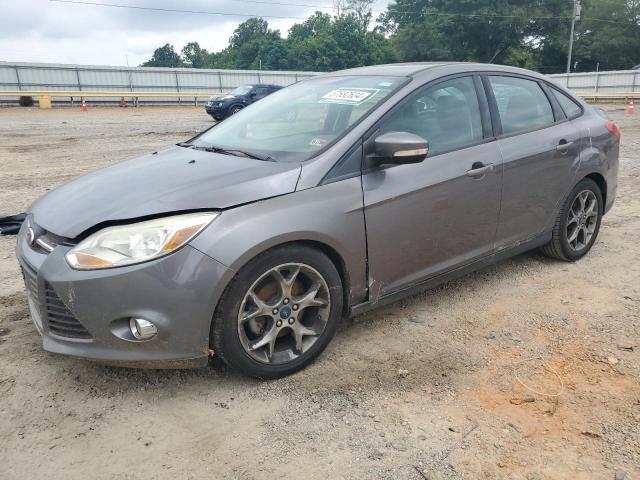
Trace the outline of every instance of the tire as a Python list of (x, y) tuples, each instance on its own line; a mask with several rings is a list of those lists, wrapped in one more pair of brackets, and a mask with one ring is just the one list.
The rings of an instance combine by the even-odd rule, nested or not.
[[(571, 262), (577, 261), (588, 253), (596, 240), (600, 228), (604, 206), (602, 194), (597, 184), (589, 178), (583, 178), (574, 188), (566, 198), (557, 216), (553, 229), (551, 241), (539, 249), (543, 254), (551, 258)], [(586, 222), (582, 214), (575, 216), (576, 207), (582, 204), (579, 195), (588, 200), (587, 207), (594, 198), (597, 203), (593, 212), (596, 216), (587, 213)], [(571, 239), (576, 227), (582, 227), (576, 239)], [(591, 230), (590, 237), (586, 235)]]
[[(343, 301), (343, 289), (340, 275), (329, 258), (319, 251), (303, 245), (289, 245), (272, 249), (254, 258), (237, 273), (225, 291), (216, 309), (211, 330), (211, 341), (214, 352), (229, 366), (247, 375), (263, 379), (282, 377), (303, 369), (317, 358), (332, 339), (342, 315)], [(259, 348), (251, 349), (269, 339), (273, 339)], [(268, 312), (264, 316), (255, 312)], [(319, 285), (315, 294), (315, 285)]]
[(240, 111), (244, 108), (242, 105), (233, 105), (233, 106), (229, 108), (227, 116), (227, 118), (234, 115)]

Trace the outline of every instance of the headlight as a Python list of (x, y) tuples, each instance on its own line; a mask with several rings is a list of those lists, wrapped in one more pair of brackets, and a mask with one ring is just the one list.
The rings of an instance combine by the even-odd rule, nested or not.
[(215, 212), (208, 212), (179, 215), (140, 222), (135, 224), (109, 227), (99, 231), (85, 239), (66, 254), (66, 259), (72, 268), (82, 270), (108, 268), (139, 263), (166, 255), (184, 245), (219, 215)]

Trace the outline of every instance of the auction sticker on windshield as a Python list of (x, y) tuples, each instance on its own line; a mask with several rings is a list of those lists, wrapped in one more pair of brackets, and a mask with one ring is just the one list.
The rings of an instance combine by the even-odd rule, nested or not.
[(380, 91), (379, 89), (363, 88), (341, 88), (330, 91), (320, 99), (320, 103), (334, 103), (350, 105), (360, 105), (368, 99), (376, 94)]

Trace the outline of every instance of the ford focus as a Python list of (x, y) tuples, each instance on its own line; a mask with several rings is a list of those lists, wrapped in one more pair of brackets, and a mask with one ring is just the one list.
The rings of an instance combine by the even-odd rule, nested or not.
[(47, 351), (116, 365), (160, 368), (205, 366), (211, 353), (247, 375), (268, 379), (290, 374), (310, 364), (329, 343), (340, 320), (533, 248), (562, 261), (577, 261), (590, 251), (616, 195), (620, 130), (606, 115), (543, 76), (527, 70), (483, 64), (433, 63), (375, 66), (320, 75), (275, 92), (186, 142), (85, 175), (48, 193), (31, 207), (17, 239), (17, 256), (22, 267), (32, 319)]

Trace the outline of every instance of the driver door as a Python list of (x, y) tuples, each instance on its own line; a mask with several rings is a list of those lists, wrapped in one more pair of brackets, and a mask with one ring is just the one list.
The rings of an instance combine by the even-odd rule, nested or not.
[(268, 95), (268, 91), (266, 87), (256, 87), (252, 92), (251, 99), (252, 97), (252, 102), (258, 101)]
[(373, 296), (383, 296), (490, 254), (493, 250), (499, 214), (502, 161), (496, 142), (491, 139), (488, 113), (484, 93), (471, 75), (458, 77), (427, 85), (411, 95), (382, 120), (378, 130), (365, 143), (365, 155), (372, 153), (375, 138), (381, 134), (393, 131), (406, 131), (420, 136), (429, 142), (429, 153), (422, 163), (375, 167), (363, 172), (362, 178), (368, 246), (370, 280)]

